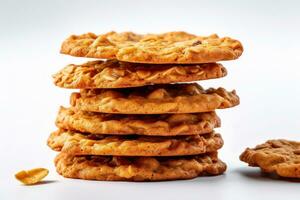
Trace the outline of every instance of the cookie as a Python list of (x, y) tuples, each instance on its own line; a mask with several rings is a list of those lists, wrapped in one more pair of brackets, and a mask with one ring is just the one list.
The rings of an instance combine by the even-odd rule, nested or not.
[(276, 140), (270, 140), (265, 143), (259, 145), (252, 149), (248, 148), (240, 155), (240, 160), (241, 160), (249, 164), (249, 166), (260, 167), (262, 171), (269, 173), (275, 173), (283, 177), (296, 178), (300, 178), (300, 142), (286, 140), (282, 139)]
[(175, 136), (171, 137), (161, 136), (145, 136), (131, 135), (127, 136), (105, 135), (99, 135), (69, 131), (61, 129), (51, 134), (48, 140), (48, 146), (54, 150), (76, 155), (103, 155), (126, 156), (167, 156), (190, 155), (200, 154), (208, 152), (212, 152), (216, 151), (223, 146), (223, 141), (220, 134), (212, 133), (204, 135), (182, 136)]
[(83, 89), (78, 93), (72, 93), (70, 100), (71, 105), (80, 110), (96, 112), (129, 114), (152, 114), (175, 113), (185, 113), (208, 112), (217, 109), (227, 108), (235, 106), (239, 104), (239, 98), (236, 94), (235, 91), (229, 92), (222, 88), (214, 89), (212, 88), (205, 90), (196, 83), (190, 84), (179, 84), (159, 85), (147, 86), (135, 88), (111, 89)]
[(227, 37), (220, 38), (215, 34), (206, 37), (198, 36), (183, 32), (169, 32), (161, 34), (147, 34), (143, 35), (130, 32), (124, 32), (120, 33), (110, 32), (105, 34), (97, 35), (90, 33), (79, 35), (72, 35), (64, 41), (61, 47), (61, 53), (81, 57), (86, 57), (106, 59), (116, 59), (122, 61), (142, 63), (208, 63), (226, 60), (230, 60), (237, 59), (242, 54), (243, 50), (242, 44), (237, 40)]
[(129, 135), (135, 134), (139, 135), (160, 136), (192, 135), (194, 135), (209, 133), (213, 131), (213, 129), (221, 126), (221, 121), (215, 112), (188, 114), (172, 114), (150, 115), (135, 115), (113, 114), (100, 113), (80, 111), (73, 108), (68, 108), (60, 107), (60, 109), (56, 119), (56, 124), (59, 128), (95, 134)]
[(63, 176), (69, 178), (73, 178), (91, 180), (114, 181), (161, 181), (166, 180), (189, 179), (199, 176), (214, 175), (221, 175), (226, 169), (226, 164), (219, 160), (216, 153), (192, 156), (174, 157), (127, 157), (105, 156), (77, 156), (60, 153), (55, 159), (55, 164), (57, 172)]
[(99, 61), (93, 61), (80, 65), (71, 64), (67, 66), (53, 76), (55, 85), (65, 88), (77, 88), (81, 89), (92, 88), (118, 88), (135, 87), (156, 84), (163, 84), (181, 82), (186, 82), (210, 79), (224, 77), (227, 73), (226, 69), (221, 64), (213, 63), (187, 65), (172, 65), (162, 64), (158, 65), (146, 64), (140, 64), (124, 62), (113, 60), (102, 61), (98, 60)]

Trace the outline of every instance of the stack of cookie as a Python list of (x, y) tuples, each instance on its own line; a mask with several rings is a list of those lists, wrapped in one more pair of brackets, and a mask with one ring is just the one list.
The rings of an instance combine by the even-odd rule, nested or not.
[(80, 65), (70, 64), (54, 75), (54, 84), (64, 88), (81, 89), (70, 97), (71, 108), (60, 107), (56, 122), (58, 130), (52, 133), (48, 140), (48, 145), (54, 150), (62, 152), (55, 158), (56, 171), (65, 177), (85, 179), (102, 180), (147, 181), (186, 179), (206, 175), (217, 175), (223, 173), (226, 169), (226, 165), (218, 158), (217, 151), (224, 144), (221, 136), (213, 130), (220, 126), (220, 120), (214, 109), (230, 108), (239, 104), (239, 99), (235, 91), (229, 92), (222, 88), (214, 89), (204, 89), (196, 83), (181, 83), (224, 77), (227, 73), (226, 69), (215, 61), (237, 59), (242, 53), (243, 49), (240, 42), (228, 37), (220, 38), (216, 35), (205, 37), (197, 36), (183, 32), (172, 32), (161, 34), (151, 34), (141, 35), (128, 32), (120, 33), (110, 32), (106, 34), (96, 35), (91, 33), (69, 37), (62, 44), (61, 53), (75, 56), (96, 58), (103, 59), (85, 63)]

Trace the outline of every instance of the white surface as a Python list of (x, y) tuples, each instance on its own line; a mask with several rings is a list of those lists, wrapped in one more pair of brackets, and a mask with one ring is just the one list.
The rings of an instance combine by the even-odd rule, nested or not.
[[(282, 199), (299, 199), (300, 191), (299, 183), (272, 179), (260, 176), (259, 170), (247, 166), (237, 159), (246, 146), (252, 146), (271, 138), (299, 139), (300, 121), (300, 91), (299, 87), (300, 79), (300, 47), (299, 10), (300, 4), (295, 1), (244, 1), (227, 1), (222, 3), (215, 1), (129, 1), (32, 1), (0, 1), (0, 38), (1, 84), (0, 107), (1, 136), (0, 153), (1, 159), (0, 182), (0, 199), (57, 199), (132, 199)], [(228, 171), (224, 176), (203, 178), (185, 181), (150, 183), (124, 183), (71, 180), (62, 178), (56, 174), (52, 161), (55, 154), (45, 144), (49, 133), (55, 129), (54, 122), (59, 104), (68, 105), (68, 97), (70, 90), (59, 89), (52, 84), (51, 75), (68, 63), (78, 63), (85, 60), (59, 54), (60, 43), (70, 34), (90, 31), (100, 33), (112, 30), (144, 32), (159, 32), (175, 30), (183, 30), (198, 34), (208, 34), (216, 32), (221, 36), (228, 35), (241, 40), (244, 44), (245, 52), (239, 60), (223, 63), (229, 71), (228, 76), (222, 79), (201, 82), (205, 86), (223, 86), (229, 89), (236, 89), (241, 98), (241, 106), (218, 112), (222, 120), (222, 126), (219, 130), (225, 141), (225, 145), (221, 152), (221, 157), (228, 165)], [(50, 174), (46, 179), (49, 183), (28, 187), (22, 186), (12, 177), (16, 171), (34, 167), (45, 167), (50, 169)]]

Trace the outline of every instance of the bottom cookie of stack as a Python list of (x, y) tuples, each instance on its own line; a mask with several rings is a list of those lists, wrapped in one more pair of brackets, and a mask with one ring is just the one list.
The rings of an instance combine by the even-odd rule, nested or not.
[(74, 178), (90, 180), (122, 181), (160, 181), (167, 180), (190, 179), (200, 176), (211, 175), (218, 175), (223, 173), (226, 169), (226, 164), (219, 160), (218, 157), (217, 152), (212, 152), (212, 153), (190, 156), (162, 157), (141, 157), (97, 156), (88, 155), (82, 156), (77, 156), (64, 153), (60, 153), (55, 159), (55, 164), (57, 172), (63, 176), (69, 178)]

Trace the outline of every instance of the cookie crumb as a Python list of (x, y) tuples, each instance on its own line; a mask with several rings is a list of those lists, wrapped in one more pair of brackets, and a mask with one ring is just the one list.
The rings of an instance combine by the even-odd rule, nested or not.
[(25, 170), (19, 171), (19, 172), (15, 174), (15, 178), (21, 182), (26, 185), (31, 185), (35, 184), (39, 182), (45, 177), (48, 175), (49, 171), (48, 169), (42, 168), (36, 168), (29, 170)]

